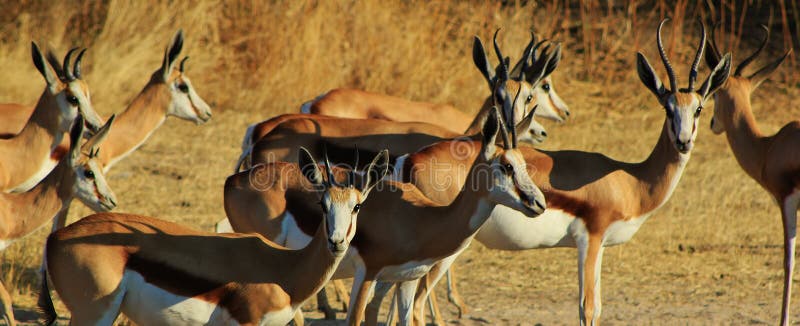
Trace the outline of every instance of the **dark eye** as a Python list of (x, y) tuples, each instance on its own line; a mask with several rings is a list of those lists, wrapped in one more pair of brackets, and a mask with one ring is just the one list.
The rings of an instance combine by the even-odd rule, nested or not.
[(189, 88), (187, 84), (183, 83), (179, 84), (178, 83), (177, 87), (181, 92), (186, 93), (188, 94), (189, 90)]
[(84, 176), (89, 179), (94, 179), (95, 177), (95, 175), (93, 171), (91, 170), (85, 170), (84, 172)]
[(549, 92), (551, 88), (549, 84), (543, 84), (542, 87), (543, 90), (547, 92)]
[(529, 95), (526, 100), (527, 103), (530, 103), (532, 101), (533, 97), (532, 95)]
[(356, 204), (353, 209), (353, 214), (357, 214), (359, 212), (361, 208), (361, 204)]
[(700, 114), (703, 108), (702, 107), (698, 107), (694, 115), (696, 119), (698, 117), (699, 117)]
[(514, 172), (513, 167), (512, 165), (507, 163), (508, 164), (503, 165), (504, 172), (508, 174), (510, 174)]
[(79, 103), (79, 102), (78, 98), (73, 95), (69, 94), (71, 95), (67, 95), (67, 101), (72, 105), (78, 105)]

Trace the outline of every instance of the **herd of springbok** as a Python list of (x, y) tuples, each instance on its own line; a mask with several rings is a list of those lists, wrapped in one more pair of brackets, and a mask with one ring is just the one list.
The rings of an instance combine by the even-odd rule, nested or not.
[[(70, 312), (72, 325), (112, 325), (121, 312), (138, 325), (267, 325), (304, 324), (301, 305), (314, 295), (327, 318), (336, 318), (323, 289), (330, 279), (347, 304), (347, 323), (377, 325), (382, 299), (395, 287), (389, 323), (397, 316), (402, 325), (425, 324), (424, 307), (429, 306), (436, 324), (444, 324), (431, 290), (447, 274), (448, 296), (463, 314), (468, 309), (456, 290), (453, 262), (474, 238), (489, 248), (504, 250), (573, 247), (578, 250), (579, 316), (581, 324), (597, 325), (601, 313), (600, 274), (604, 248), (628, 242), (648, 217), (667, 202), (678, 183), (694, 147), (701, 110), (713, 95), (715, 106), (710, 128), (717, 134), (724, 132), (741, 167), (773, 196), (781, 208), (785, 243), (784, 281), (781, 324), (788, 325), (800, 180), (800, 120), (789, 123), (773, 136), (761, 134), (751, 111), (750, 95), (785, 59), (789, 52), (747, 76), (743, 71), (767, 45), (768, 31), (760, 47), (731, 73), (731, 54), (722, 55), (701, 24), (701, 40), (689, 72), (688, 85), (682, 89), (664, 49), (660, 33), (666, 19), (657, 28), (657, 47), (670, 84), (663, 84), (643, 54), (637, 54), (637, 69), (640, 80), (657, 98), (665, 117), (660, 137), (645, 161), (634, 163), (616, 161), (602, 154), (580, 151), (542, 151), (532, 147), (548, 137), (536, 117), (563, 122), (571, 112), (555, 91), (551, 77), (561, 58), (561, 45), (532, 37), (514, 66), (502, 53), (494, 33), (493, 45), (498, 64), (493, 66), (480, 38), (474, 37), (473, 61), (489, 86), (486, 99), (474, 118), (447, 104), (422, 103), (353, 89), (335, 89), (302, 105), (299, 114), (284, 114), (247, 127), (234, 174), (226, 178), (223, 203), (227, 218), (217, 223), (217, 233), (204, 232), (153, 217), (107, 212), (115, 208), (117, 199), (103, 176), (109, 167), (138, 148), (170, 115), (201, 124), (211, 119), (211, 109), (194, 90), (185, 72), (186, 57), (178, 61), (184, 34), (179, 30), (166, 48), (162, 63), (132, 103), (120, 113), (105, 120), (93, 110), (88, 84), (82, 79), (81, 64), (86, 50), (71, 49), (62, 60), (32, 44), (33, 63), (47, 83), (35, 107), (1, 103), (0, 182), (4, 190), (0, 249), (53, 221), (44, 252), (39, 305), (46, 325), (55, 324), (57, 316), (50, 294), (52, 286)], [(66, 227), (67, 210), (75, 197), (97, 212)], [(0, 284), (0, 302), (5, 323), (15, 325), (10, 295)], [(701, 84), (696, 77), (703, 56), (711, 71)], [(348, 295), (340, 279), (354, 278), (352, 289)]]

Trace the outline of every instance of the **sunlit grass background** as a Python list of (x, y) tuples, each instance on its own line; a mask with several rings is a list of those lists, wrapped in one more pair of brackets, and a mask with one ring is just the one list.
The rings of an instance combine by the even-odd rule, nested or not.
[[(761, 38), (757, 24), (768, 24), (773, 34), (762, 62), (797, 44), (799, 11), (794, 1), (506, 1), (502, 2), (342, 1), (243, 1), (223, 4), (216, 1), (109, 1), (96, 2), (4, 1), (0, 1), (0, 100), (33, 105), (45, 84), (30, 60), (30, 41), (50, 44), (62, 54), (75, 45), (88, 47), (83, 72), (91, 88), (93, 105), (104, 116), (123, 110), (161, 64), (164, 48), (179, 27), (185, 30), (184, 55), (190, 55), (186, 70), (199, 94), (214, 107), (214, 118), (203, 127), (171, 118), (142, 148), (112, 169), (109, 180), (118, 195), (119, 211), (155, 216), (207, 230), (222, 217), (222, 185), (233, 166), (246, 125), (281, 113), (296, 112), (301, 103), (335, 87), (355, 87), (423, 101), (452, 103), (466, 112), (475, 112), (489, 91), (470, 59), (473, 34), (487, 42), (496, 28), (502, 28), (499, 40), (505, 54), (517, 59), (531, 32), (564, 44), (563, 60), (554, 75), (555, 88), (570, 106), (573, 116), (565, 125), (548, 124), (550, 138), (543, 148), (599, 151), (619, 160), (637, 161), (646, 157), (658, 137), (664, 114), (653, 97), (641, 85), (635, 73), (635, 51), (643, 51), (665, 78), (655, 47), (655, 26), (664, 16), (674, 17), (665, 30), (665, 41), (683, 85), (699, 38), (696, 18), (721, 20), (725, 32), (717, 40), (724, 51), (734, 50), (734, 62), (749, 54)], [(781, 241), (778, 209), (767, 195), (738, 168), (723, 137), (714, 137), (706, 127), (711, 114), (709, 102), (691, 162), (671, 202), (652, 218), (629, 244), (607, 250), (604, 268), (604, 321), (634, 324), (683, 320), (691, 324), (720, 323), (774, 322), (779, 314)], [(475, 243), (461, 260), (462, 292), (478, 316), (494, 323), (566, 323), (577, 318), (577, 281), (574, 251), (565, 249), (514, 253), (490, 251)], [(754, 96), (755, 113), (764, 131), (772, 132), (799, 115), (797, 67), (793, 56)], [(2, 255), (2, 277), (21, 309), (33, 307), (44, 230), (8, 248)], [(71, 211), (71, 222), (90, 211), (76, 203)], [(703, 62), (701, 77), (709, 71)]]

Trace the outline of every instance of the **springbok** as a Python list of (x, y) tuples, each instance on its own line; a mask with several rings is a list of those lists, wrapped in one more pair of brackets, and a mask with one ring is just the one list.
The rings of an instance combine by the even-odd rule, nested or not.
[[(477, 119), (450, 105), (411, 101), (397, 97), (354, 89), (338, 88), (331, 91), (301, 105), (301, 113), (319, 114), (347, 118), (368, 118), (395, 121), (409, 121), (424, 122), (440, 126), (457, 133), (474, 134), (480, 129), (481, 123), (493, 102), (492, 98), (487, 98), (484, 102)], [(536, 69), (530, 61), (537, 62), (536, 51), (545, 41), (537, 43), (535, 35), (531, 33), (531, 40), (525, 49), (522, 56), (511, 72), (512, 80), (501, 86), (517, 94), (513, 97), (519, 113), (517, 120), (533, 106), (538, 105), (536, 116), (562, 123), (570, 114), (567, 106), (552, 86), (552, 80), (549, 75), (555, 68), (560, 58), (560, 47), (556, 47), (553, 52), (554, 60), (548, 63), (541, 77), (531, 71)], [(489, 61), (480, 38), (475, 36), (473, 48), (473, 61), (488, 83), (491, 91), (498, 86), (496, 75), (490, 70)], [(537, 143), (541, 143), (548, 137), (544, 127), (533, 119), (529, 131), (522, 134), (520, 139)], [(496, 31), (493, 40), (496, 53), (502, 65), (504, 58), (499, 49)], [(549, 46), (542, 50), (541, 56), (545, 56)], [(541, 79), (539, 86), (533, 85)]]
[[(367, 168), (364, 183), (358, 187), (351, 183), (341, 184), (335, 180), (329, 164), (325, 165), (327, 180), (308, 151), (301, 151), (300, 167), (281, 163), (265, 167), (265, 172), (284, 184), (274, 184), (277, 188), (298, 187), (310, 194), (317, 194), (310, 204), (321, 210), (317, 226), (308, 245), (298, 250), (289, 250), (257, 235), (237, 234), (209, 234), (157, 219), (138, 215), (108, 213), (91, 215), (51, 235), (47, 242), (47, 269), (55, 289), (71, 313), (71, 325), (111, 325), (120, 312), (139, 325), (203, 324), (208, 325), (287, 325), (301, 305), (327, 282), (345, 255), (356, 231), (358, 213), (373, 188), (388, 171), (388, 153), (384, 150)], [(55, 310), (45, 310), (48, 323), (56, 319)]]
[[(479, 37), (475, 37), (473, 47), (473, 59), (476, 65), (489, 84), (491, 93), (476, 117), (472, 118), (451, 106), (414, 102), (400, 98), (357, 90), (338, 89), (318, 98), (313, 106), (309, 103), (304, 104), (301, 115), (284, 115), (248, 126), (242, 144), (242, 154), (238, 161), (234, 172), (250, 167), (250, 156), (256, 143), (279, 124), (292, 119), (309, 118), (320, 120), (327, 116), (354, 119), (376, 119), (407, 122), (425, 122), (442, 127), (452, 135), (466, 134), (471, 135), (478, 133), (489, 109), (498, 99), (493, 94), (508, 92), (512, 94), (515, 126), (534, 107), (538, 107), (534, 114), (539, 114), (538, 105), (544, 108), (549, 108), (563, 103), (550, 86), (545, 87), (553, 92), (550, 98), (533, 97), (534, 89), (538, 89), (541, 80), (548, 77), (557, 66), (561, 56), (560, 45), (555, 46), (551, 52), (547, 46), (538, 56), (534, 55), (541, 43), (535, 45), (535, 39), (531, 40), (524, 52), (522, 58), (510, 72), (496, 41), (497, 31), (494, 36), (494, 49), (500, 61), (494, 72), (490, 70), (488, 57), (483, 44)], [(542, 142), (547, 135), (541, 125), (532, 120), (529, 127), (537, 131), (521, 133), (523, 140), (531, 137)], [(368, 112), (374, 108), (397, 116), (375, 115)], [(400, 127), (379, 133), (402, 133)], [(403, 112), (413, 113), (419, 111), (424, 112), (403, 118)], [(345, 128), (350, 133), (357, 132), (358, 128)], [(426, 118), (442, 116), (431, 121)], [(320, 115), (305, 116), (310, 113)], [(321, 111), (313, 108), (326, 108)]]
[[(81, 147), (80, 142), (84, 129), (84, 119), (79, 114), (70, 133), (70, 149), (53, 170), (35, 187), (24, 193), (14, 194), (0, 193), (0, 217), (2, 221), (0, 229), (0, 250), (3, 250), (16, 241), (32, 233), (59, 214), (60, 211), (69, 206), (75, 197), (96, 211), (109, 211), (116, 206), (115, 197), (105, 180), (102, 170), (97, 162), (97, 146), (107, 134), (113, 119), (109, 120), (104, 127)], [(10, 295), (0, 281), (0, 310), (7, 325), (15, 325)]]
[[(115, 126), (101, 147), (99, 161), (105, 172), (113, 165), (140, 147), (165, 120), (169, 115), (200, 124), (207, 122), (211, 117), (211, 108), (196, 92), (185, 72), (186, 56), (178, 64), (177, 60), (183, 46), (184, 38), (182, 30), (178, 30), (166, 48), (161, 66), (151, 76), (148, 82), (123, 112), (117, 115)], [(33, 108), (17, 104), (0, 104), (0, 135), (15, 135), (23, 128), (24, 123), (33, 112)]]
[[(492, 110), (486, 120), (481, 141), (465, 138), (436, 143), (411, 155), (445, 159), (462, 151), (480, 153), (467, 176), (468, 182), (458, 199), (449, 205), (437, 205), (421, 195), (412, 184), (387, 181), (382, 189), (378, 189), (371, 195), (379, 200), (367, 202), (361, 212), (370, 218), (363, 218), (348, 258), (333, 278), (355, 277), (348, 316), (349, 324), (358, 324), (363, 318), (368, 295), (377, 280), (400, 282), (403, 293), (401, 309), (403, 322), (408, 323), (417, 280), (426, 273), (432, 265), (441, 260), (452, 260), (467, 246), (471, 238), (484, 222), (492, 208), (498, 204), (509, 206), (529, 216), (541, 214), (545, 208), (544, 196), (536, 186), (530, 182), (521, 157), (516, 148), (515, 131), (509, 136), (496, 110)], [(243, 181), (252, 178), (251, 170), (230, 176), (226, 183), (225, 202), (226, 212), (233, 225), (261, 225), (273, 227), (254, 230), (260, 233), (265, 230), (271, 238), (285, 241), (288, 247), (297, 248), (308, 242), (309, 235), (319, 222), (315, 212), (319, 209), (294, 195), (288, 190), (283, 193), (272, 192), (262, 195), (256, 183)], [(495, 145), (498, 132), (503, 136), (503, 148)], [(505, 101), (505, 112), (510, 112), (510, 101)], [(268, 226), (263, 220), (276, 220)], [(277, 220), (282, 227), (276, 231)], [(246, 185), (243, 189), (233, 185)]]
[[(794, 263), (798, 206), (800, 202), (800, 155), (797, 150), (800, 146), (800, 121), (796, 120), (785, 125), (774, 135), (765, 135), (760, 129), (752, 112), (751, 95), (763, 81), (767, 79), (780, 65), (791, 52), (791, 50), (750, 75), (743, 75), (744, 70), (763, 50), (769, 38), (769, 29), (762, 25), (766, 34), (759, 48), (752, 54), (741, 62), (733, 74), (714, 96), (714, 115), (711, 121), (711, 130), (716, 134), (725, 133), (735, 158), (744, 171), (770, 193), (780, 207), (784, 233), (784, 276), (781, 325), (788, 325), (793, 271)], [(717, 65), (722, 58), (716, 46), (712, 28), (712, 34), (708, 44), (712, 50), (706, 52), (706, 62), (710, 65)]]
[[(237, 163), (236, 172), (242, 167), (247, 168), (253, 164), (290, 159), (297, 156), (293, 153), (298, 146), (315, 147), (319, 138), (336, 139), (347, 147), (351, 147), (354, 141), (361, 148), (362, 144), (374, 152), (381, 148), (390, 147), (394, 153), (409, 153), (439, 140), (465, 135), (473, 135), (478, 133), (490, 107), (495, 104), (501, 107), (508, 107), (512, 112), (505, 113), (513, 117), (513, 125), (517, 126), (525, 120), (526, 128), (534, 120), (525, 118), (538, 110), (528, 107), (532, 99), (527, 95), (532, 84), (536, 87), (540, 80), (551, 73), (557, 66), (560, 56), (560, 47), (556, 46), (552, 53), (543, 50), (538, 59), (531, 56), (535, 49), (531, 42), (526, 50), (526, 56), (534, 59), (531, 63), (524, 61), (514, 69), (519, 70), (520, 81), (511, 78), (512, 73), (504, 60), (497, 67), (496, 72), (491, 72), (488, 67), (488, 57), (480, 40), (476, 36), (473, 54), (477, 65), (492, 86), (492, 92), (482, 110), (472, 122), (465, 134), (456, 133), (434, 125), (417, 122), (396, 122), (377, 119), (346, 119), (320, 115), (282, 115), (251, 126), (247, 129), (243, 144), (243, 151)], [(503, 57), (497, 44), (495, 35), (495, 51), (499, 57)], [(501, 102), (507, 99), (513, 102), (508, 106)], [(353, 137), (365, 136), (358, 140)]]
[(73, 67), (70, 67), (70, 60), (76, 49), (70, 50), (65, 57), (63, 71), (55, 67), (44, 57), (36, 44), (32, 42), (32, 56), (34, 64), (45, 79), (47, 86), (40, 97), (30, 118), (18, 134), (8, 139), (0, 139), (0, 187), (3, 192), (24, 192), (31, 189), (49, 174), (67, 151), (60, 145), (64, 136), (68, 132), (79, 114), (83, 115), (86, 123), (94, 133), (103, 125), (91, 105), (88, 85), (81, 78), (80, 64), (85, 50), (79, 53)]
[[(601, 313), (600, 278), (602, 256), (604, 247), (622, 244), (630, 240), (640, 227), (655, 211), (666, 203), (677, 186), (694, 146), (698, 120), (704, 103), (726, 80), (730, 71), (730, 53), (721, 58), (702, 85), (696, 90), (697, 68), (705, 46), (705, 30), (702, 26), (702, 40), (691, 68), (688, 87), (679, 89), (677, 79), (663, 47), (661, 31), (666, 19), (659, 24), (657, 35), (658, 50), (669, 77), (669, 88), (665, 87), (644, 55), (639, 53), (637, 59), (637, 69), (640, 80), (654, 94), (665, 111), (665, 118), (660, 136), (650, 155), (643, 162), (633, 163), (616, 161), (601, 154), (581, 151), (538, 151), (529, 147), (520, 148), (535, 183), (547, 191), (549, 209), (536, 219), (526, 219), (513, 210), (501, 206), (497, 206), (475, 238), (490, 249), (518, 250), (559, 247), (574, 247), (578, 249), (579, 315), (581, 324), (597, 324)], [(400, 173), (404, 180), (414, 182), (426, 196), (439, 203), (450, 203), (457, 195), (463, 179), (459, 170), (470, 168), (455, 162), (436, 162), (454, 167), (451, 171), (431, 170), (429, 162), (414, 160), (409, 157)], [(453, 184), (448, 190), (420, 181), (442, 178), (435, 173), (446, 174)]]

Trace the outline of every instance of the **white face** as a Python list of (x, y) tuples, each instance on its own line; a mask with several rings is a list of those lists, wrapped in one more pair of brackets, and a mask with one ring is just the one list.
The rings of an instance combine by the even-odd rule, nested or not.
[(515, 149), (505, 150), (501, 155), (490, 162), (492, 167), (493, 183), (489, 199), (498, 204), (517, 210), (529, 217), (535, 217), (543, 213), (546, 208), (546, 202), (542, 191), (534, 184), (529, 175), (526, 168), (526, 163), (519, 151)]
[(197, 94), (190, 81), (184, 74), (180, 73), (173, 81), (168, 82), (168, 86), (170, 90), (171, 100), (168, 110), (168, 115), (171, 115), (200, 124), (207, 122), (211, 117), (211, 109), (207, 103)]
[(99, 116), (95, 111), (92, 105), (89, 90), (85, 83), (80, 80), (74, 80), (64, 84), (64, 89), (55, 95), (56, 102), (59, 108), (60, 114), (60, 127), (62, 131), (69, 131), (79, 112), (83, 115), (86, 122), (85, 124), (90, 127), (94, 133), (104, 124)]
[(694, 141), (697, 134), (697, 129), (698, 119), (702, 110), (702, 101), (699, 95), (695, 93), (680, 93), (670, 94), (664, 105), (669, 125), (668, 134), (675, 148), (681, 153), (685, 154), (690, 152), (694, 145)]
[[(519, 140), (529, 142), (535, 145), (541, 144), (545, 141), (547, 137), (547, 133), (544, 126), (534, 119), (532, 119), (527, 133), (519, 135)], [(538, 113), (538, 107), (537, 110)]]
[(524, 81), (519, 82), (514, 80), (510, 80), (498, 86), (495, 98), (495, 102), (498, 107), (504, 107), (503, 103), (506, 93), (513, 102), (513, 117), (514, 125), (519, 124), (533, 107), (534, 94), (530, 84)]
[(551, 77), (548, 77), (541, 81), (537, 87), (533, 90), (535, 99), (535, 105), (537, 105), (537, 110), (535, 115), (542, 118), (552, 120), (558, 122), (563, 122), (570, 114), (569, 108), (556, 92), (553, 85)]
[(333, 186), (323, 193), (323, 195), (320, 203), (322, 207), (328, 241), (328, 247), (333, 255), (339, 257), (345, 254), (355, 234), (357, 221), (357, 216), (361, 206), (361, 193), (353, 187), (341, 187)]
[(74, 165), (73, 168), (75, 175), (75, 194), (78, 199), (93, 210), (97, 212), (104, 212), (109, 211), (116, 207), (116, 200), (115, 195), (108, 185), (101, 168), (93, 157), (88, 160)]

